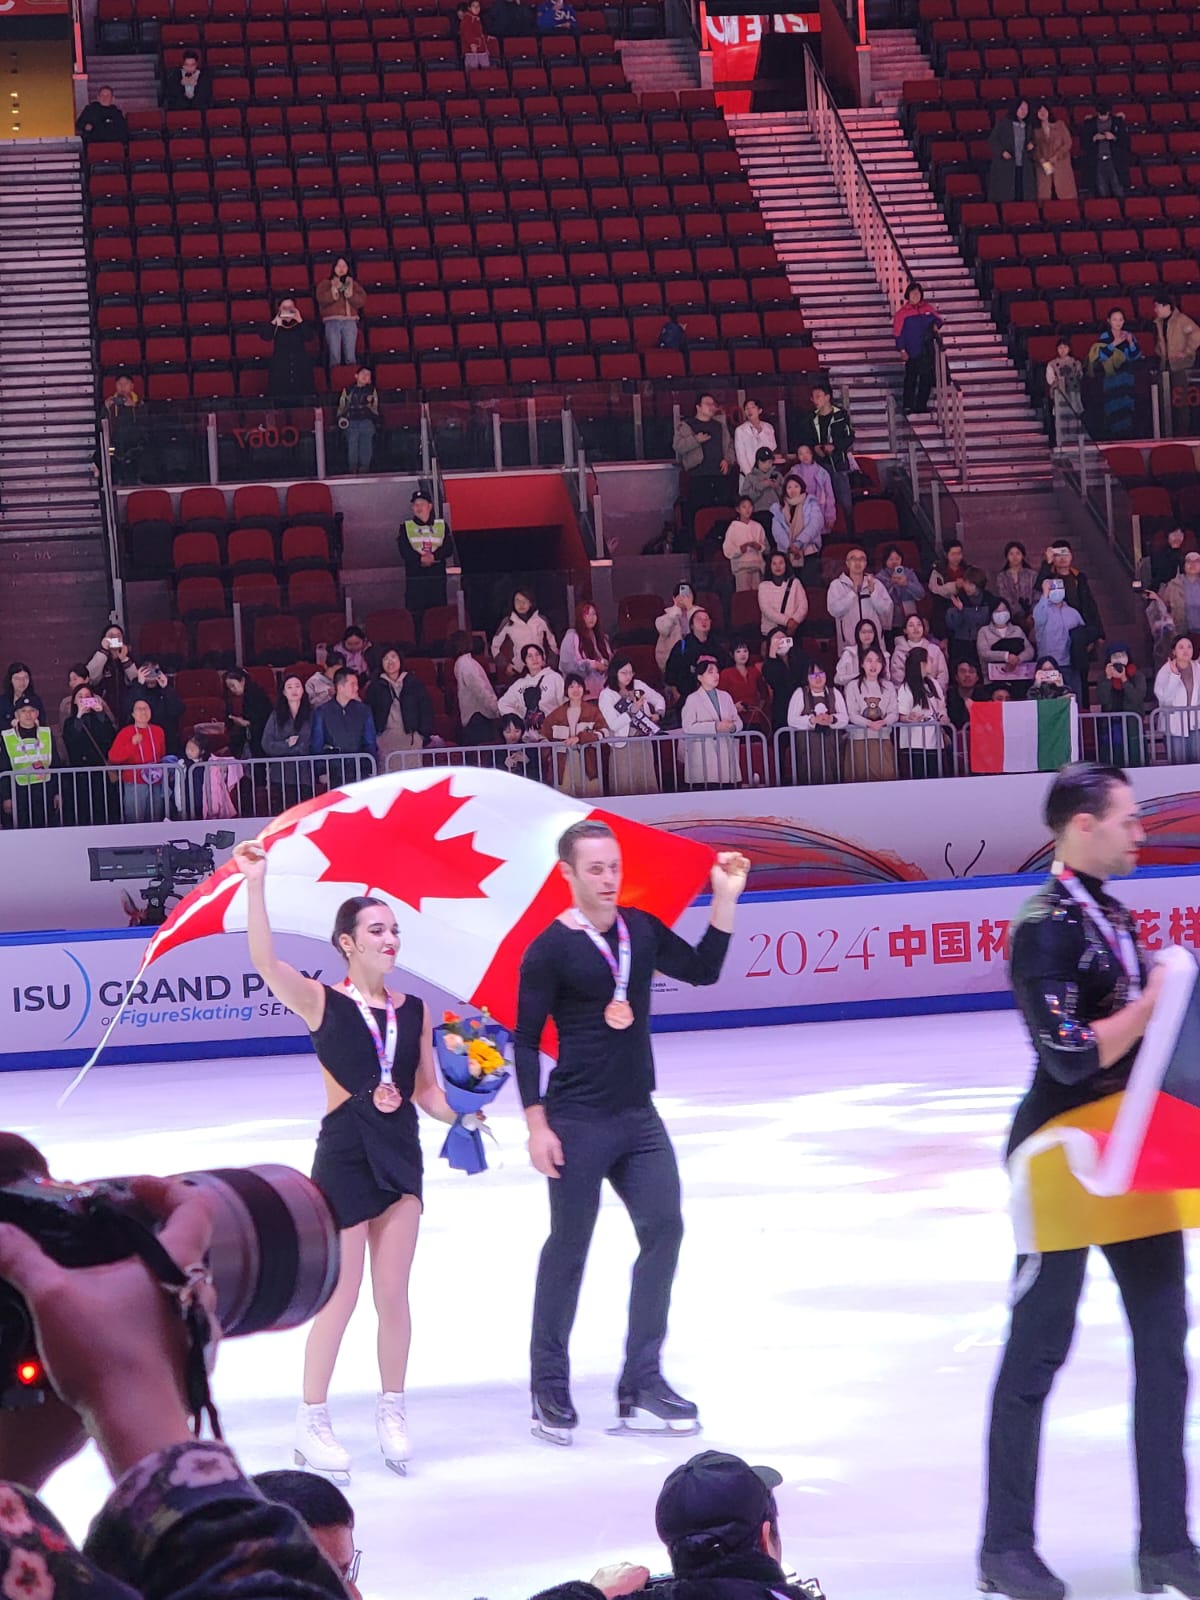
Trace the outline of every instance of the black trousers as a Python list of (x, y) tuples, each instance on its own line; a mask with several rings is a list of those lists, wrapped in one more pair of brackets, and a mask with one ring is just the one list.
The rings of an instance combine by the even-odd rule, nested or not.
[(549, 1120), (562, 1145), (564, 1162), (559, 1177), (548, 1181), (551, 1225), (539, 1262), (533, 1314), (531, 1367), (532, 1385), (569, 1380), (568, 1345), (604, 1180), (608, 1180), (630, 1215), (640, 1250), (633, 1268), (625, 1362), (619, 1388), (635, 1389), (657, 1376), (667, 1328), (671, 1291), (683, 1233), (679, 1175), (674, 1151), (657, 1110), (648, 1107), (587, 1118), (553, 1114)]
[[(1162, 1555), (1185, 1549), (1189, 1544), (1184, 1443), (1188, 1379), (1185, 1351), (1187, 1320), (1183, 1234), (1176, 1232), (1102, 1247), (1120, 1293), (1131, 1335), (1134, 1368), (1133, 1433), (1140, 1515), (1139, 1554)], [(988, 1478), (983, 1550), (993, 1553), (1033, 1549), (1035, 1500), (1043, 1409), (1055, 1377), (1069, 1352), (1089, 1253), (1084, 1249), (1049, 1253), (1040, 1258), (1018, 1257), (1009, 1337), (994, 1387), (988, 1447)], [(1038, 1274), (1027, 1288), (1021, 1283), (1024, 1271)]]
[(934, 352), (928, 349), (917, 356), (909, 356), (904, 365), (902, 405), (905, 412), (925, 413), (928, 409), (930, 394), (934, 384), (935, 372)]

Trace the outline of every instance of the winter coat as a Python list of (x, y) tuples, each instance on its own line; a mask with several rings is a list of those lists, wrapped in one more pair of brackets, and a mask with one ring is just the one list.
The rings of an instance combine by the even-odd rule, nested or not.
[[(405, 730), (411, 734), (419, 734), (425, 743), (433, 732), (433, 707), (427, 688), (420, 678), (410, 671), (403, 675), (398, 696), (400, 711)], [(370, 710), (378, 734), (382, 734), (387, 728), (392, 706), (393, 690), (388, 680), (380, 676), (372, 680), (366, 690), (365, 701)]]
[(1027, 121), (1022, 159), (1017, 162), (1014, 129), (1014, 119), (1008, 112), (999, 114), (988, 138), (991, 160), (987, 190), (987, 200), (998, 203), (1011, 202), (1016, 198), (1016, 174), (1020, 169), (1024, 173), (1022, 193), (1027, 198), (1032, 198), (1033, 186), (1030, 180), (1034, 171), (1034, 151), (1032, 127)]
[[(883, 585), (874, 580), (869, 592), (864, 594), (856, 588), (848, 573), (841, 573), (830, 583), (827, 593), (827, 603), (830, 616), (836, 621), (839, 652), (855, 644), (854, 635), (858, 622), (864, 618), (874, 621), (880, 638), (892, 627), (894, 609), (892, 601)], [(865, 576), (863, 582), (864, 587), (868, 581)]]

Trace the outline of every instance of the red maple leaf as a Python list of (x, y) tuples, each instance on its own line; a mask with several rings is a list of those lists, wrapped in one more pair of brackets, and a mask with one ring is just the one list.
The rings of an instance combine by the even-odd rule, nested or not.
[(487, 898), (480, 885), (503, 860), (476, 851), (472, 834), (439, 840), (436, 835), (470, 798), (457, 798), (450, 793), (450, 777), (425, 789), (402, 789), (381, 818), (365, 808), (352, 811), (330, 811), (318, 828), (308, 835), (330, 863), (317, 880), (370, 885), (419, 911), (425, 899)]

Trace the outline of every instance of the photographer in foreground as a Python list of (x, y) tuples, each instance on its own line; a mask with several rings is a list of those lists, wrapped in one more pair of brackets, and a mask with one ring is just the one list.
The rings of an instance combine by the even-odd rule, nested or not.
[(655, 1524), (670, 1557), (672, 1576), (651, 1580), (646, 1568), (620, 1562), (597, 1573), (589, 1583), (571, 1582), (543, 1592), (533, 1600), (613, 1600), (620, 1595), (647, 1594), (658, 1600), (825, 1600), (815, 1579), (800, 1584), (784, 1573), (774, 1490), (783, 1480), (771, 1467), (752, 1467), (737, 1456), (708, 1450), (691, 1458), (668, 1475), (656, 1505)]
[[(40, 1360), (54, 1392), (34, 1409), (0, 1410), (0, 1577), (5, 1595), (55, 1596), (57, 1600), (132, 1600), (143, 1594), (162, 1600), (186, 1593), (189, 1599), (315, 1600), (346, 1595), (341, 1582), (290, 1509), (268, 1503), (242, 1473), (231, 1451), (221, 1443), (196, 1441), (189, 1432), (185, 1377), (188, 1340), (178, 1304), (138, 1258), (77, 1270), (62, 1269), (18, 1227), (0, 1224), (0, 1277), (19, 1292), (31, 1312)], [(116, 1485), (92, 1526), (82, 1558), (33, 1491), (82, 1448), (89, 1436), (95, 1440)], [(206, 1195), (177, 1181), (135, 1179), (134, 1192), (141, 1204), (163, 1220), (158, 1241), (184, 1271), (203, 1259), (213, 1232)], [(0, 1183), (14, 1161), (25, 1172), (48, 1175), (39, 1154), (13, 1135), (0, 1135)], [(203, 1287), (200, 1300), (210, 1305), (212, 1289)]]

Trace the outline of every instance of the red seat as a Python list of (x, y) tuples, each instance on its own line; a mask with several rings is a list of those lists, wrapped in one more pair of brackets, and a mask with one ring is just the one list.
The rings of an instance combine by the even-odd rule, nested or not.
[(183, 621), (197, 621), (203, 618), (226, 616), (228, 609), (224, 585), (218, 578), (212, 577), (183, 578), (178, 585), (176, 593), (176, 607)]
[(232, 585), (232, 599), (245, 613), (273, 613), (281, 610), (281, 597), (278, 583), (272, 574), (263, 572), (254, 572), (235, 576)]
[(414, 649), (416, 644), (416, 634), (412, 615), (407, 609), (401, 608), (375, 610), (367, 614), (363, 623), (367, 636), (378, 644), (394, 644), (406, 651)]
[(284, 668), (296, 659), (302, 651), (301, 624), (296, 617), (288, 615), (261, 615), (255, 618), (253, 629), (253, 655), (256, 662)]
[(274, 532), (278, 531), (280, 520), (279, 496), (277, 490), (269, 486), (249, 485), (235, 489), (233, 504), (233, 520), (236, 526), (266, 528)]
[(130, 527), (146, 522), (174, 524), (175, 516), (170, 495), (163, 489), (141, 489), (132, 492), (125, 502), (125, 524)]
[(333, 576), (327, 571), (297, 571), (288, 578), (287, 607), (290, 612), (303, 614), (307, 613), (330, 612), (337, 606), (338, 600), (337, 588)]
[(230, 535), (228, 543), (228, 564), (235, 579), (240, 575), (250, 573), (273, 573), (276, 565), (274, 538), (267, 529), (253, 528), (236, 528)]
[(328, 533), (324, 527), (316, 525), (295, 524), (288, 527), (283, 534), (282, 551), (283, 566), (288, 573), (309, 569), (321, 570), (328, 569), (331, 564), (331, 556)]
[(175, 537), (172, 547), (172, 569), (178, 578), (193, 577), (220, 577), (222, 569), (220, 549), (214, 533), (200, 531), (179, 534)]

